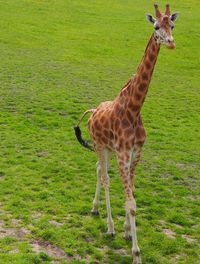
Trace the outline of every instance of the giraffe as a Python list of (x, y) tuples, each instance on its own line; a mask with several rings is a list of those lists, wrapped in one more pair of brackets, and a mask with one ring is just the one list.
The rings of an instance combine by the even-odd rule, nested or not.
[[(93, 214), (99, 214), (98, 209), (100, 190), (100, 186), (103, 185), (105, 191), (107, 215), (108, 233), (114, 236), (114, 225), (111, 212), (109, 189), (109, 184), (108, 165), (113, 152), (116, 153), (119, 169), (123, 184), (125, 193), (125, 206), (126, 214), (124, 228), (125, 226), (125, 238), (132, 241), (132, 248), (133, 264), (142, 264), (140, 252), (137, 240), (136, 227), (136, 202), (134, 196), (135, 189), (134, 184), (134, 172), (137, 164), (140, 159), (141, 151), (145, 141), (146, 135), (140, 112), (144, 102), (148, 89), (149, 85), (160, 49), (161, 44), (165, 44), (169, 49), (175, 49), (175, 43), (172, 34), (172, 30), (174, 27), (174, 22), (178, 16), (178, 12), (171, 15), (169, 3), (166, 5), (166, 9), (164, 14), (160, 12), (158, 5), (154, 3), (156, 18), (149, 14), (146, 15), (147, 21), (154, 25), (154, 31), (149, 41), (145, 50), (144, 55), (135, 73), (121, 90), (118, 96), (112, 101), (107, 101), (102, 103), (95, 109), (88, 110), (84, 113), (75, 129), (76, 136), (79, 142), (85, 147), (95, 151), (98, 161), (96, 166), (97, 172), (97, 176), (96, 191), (92, 210)], [(82, 138), (79, 125), (83, 118), (87, 113), (92, 113), (88, 122), (88, 129), (93, 142), (94, 149)]]

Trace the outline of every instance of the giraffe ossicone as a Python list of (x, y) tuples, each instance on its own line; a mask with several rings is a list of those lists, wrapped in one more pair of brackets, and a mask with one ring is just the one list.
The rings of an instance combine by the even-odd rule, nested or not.
[[(175, 43), (171, 33), (174, 26), (174, 22), (178, 16), (178, 12), (171, 15), (169, 3), (166, 7), (164, 15), (160, 11), (158, 5), (154, 4), (156, 19), (151, 15), (146, 15), (147, 19), (154, 27), (154, 31), (148, 43), (143, 57), (134, 75), (121, 90), (118, 96), (112, 101), (103, 102), (95, 109), (87, 110), (83, 115), (81, 119), (88, 113), (92, 113), (88, 122), (88, 128), (98, 160), (97, 167), (97, 178), (96, 191), (92, 210), (94, 214), (98, 214), (98, 206), (100, 194), (100, 186), (103, 185), (105, 191), (106, 201), (106, 205), (108, 220), (108, 234), (114, 234), (114, 224), (112, 218), (109, 191), (109, 187), (108, 164), (113, 152), (115, 152), (117, 157), (120, 173), (124, 187), (126, 200), (125, 205), (126, 214), (125, 229), (125, 239), (132, 239), (132, 246), (133, 264), (142, 264), (137, 238), (135, 221), (136, 213), (136, 202), (134, 196), (135, 187), (134, 186), (134, 174), (135, 168), (140, 158), (142, 147), (145, 141), (146, 135), (140, 112), (144, 102), (154, 68), (160, 49), (160, 45), (165, 44), (168, 48), (175, 49)], [(82, 145), (91, 149), (91, 148), (82, 138), (78, 124), (75, 128), (77, 138)]]

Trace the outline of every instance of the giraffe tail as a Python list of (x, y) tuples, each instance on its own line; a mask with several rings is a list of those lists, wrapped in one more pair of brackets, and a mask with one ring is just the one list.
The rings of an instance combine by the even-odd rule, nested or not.
[(97, 109), (90, 109), (86, 111), (85, 111), (81, 117), (77, 125), (77, 126), (74, 127), (75, 134), (77, 139), (81, 145), (82, 145), (86, 148), (91, 149), (89, 150), (94, 151), (93, 147), (88, 144), (88, 142), (87, 142), (82, 138), (82, 134), (79, 126), (86, 114), (87, 115), (88, 113), (92, 113)]

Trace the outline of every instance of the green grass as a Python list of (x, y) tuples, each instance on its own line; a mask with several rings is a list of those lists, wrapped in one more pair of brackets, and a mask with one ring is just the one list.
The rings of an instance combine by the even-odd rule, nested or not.
[[(113, 159), (110, 173), (111, 181), (111, 197), (112, 211), (117, 235), (113, 238), (106, 236), (106, 217), (104, 191), (102, 191), (100, 206), (100, 217), (93, 217), (90, 213), (95, 190), (95, 155), (81, 147), (75, 139), (73, 128), (80, 116), (86, 109), (97, 106), (100, 102), (113, 99), (135, 70), (141, 58), (152, 31), (151, 27), (145, 20), (144, 13), (153, 12), (153, 1), (137, 0), (112, 1), (26, 0), (0, 1), (0, 126), (1, 144), (0, 167), (0, 263), (25, 264), (51, 263), (56, 257), (43, 253), (34, 253), (31, 241), (46, 241), (66, 253), (65, 259), (58, 258), (56, 263), (131, 263), (131, 243), (123, 240), (124, 204), (124, 196), (121, 181), (115, 161)], [(200, 4), (198, 0), (184, 1), (171, 1), (173, 11), (181, 11), (174, 33), (177, 48), (172, 51), (162, 47), (144, 106), (141, 111), (148, 136), (143, 150), (142, 161), (137, 168), (136, 190), (138, 238), (144, 264), (192, 264), (200, 262), (199, 250), (200, 238), (199, 179), (200, 105), (199, 84), (200, 80), (199, 21)], [(174, 238), (169, 238), (163, 233), (164, 228), (174, 232)], [(21, 237), (17, 234), (22, 228), (29, 232)], [(165, 1), (160, 1), (160, 7), (164, 9)], [(89, 138), (87, 131), (83, 129), (85, 138)]]

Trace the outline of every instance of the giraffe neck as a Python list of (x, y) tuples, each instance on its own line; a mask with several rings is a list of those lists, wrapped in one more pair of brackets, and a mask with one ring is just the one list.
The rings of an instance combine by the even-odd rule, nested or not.
[(126, 102), (126, 106), (128, 107), (128, 111), (129, 111), (134, 115), (132, 116), (138, 115), (144, 102), (148, 89), (151, 78), (160, 48), (160, 44), (157, 43), (155, 35), (153, 34), (150, 39), (145, 50), (145, 52), (141, 62), (138, 67), (135, 75), (129, 81), (121, 91), (118, 98), (119, 101), (121, 105), (121, 101)]

